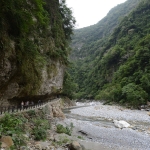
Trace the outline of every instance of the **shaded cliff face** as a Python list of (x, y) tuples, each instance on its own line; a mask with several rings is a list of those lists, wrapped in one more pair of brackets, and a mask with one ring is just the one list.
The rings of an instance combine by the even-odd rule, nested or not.
[[(22, 0), (17, 3), (12, 0), (8, 2), (3, 0), (0, 6), (0, 106), (5, 105), (16, 102), (20, 103), (21, 99), (29, 98), (34, 99), (45, 98), (53, 94), (57, 94), (61, 92), (63, 81), (65, 67), (68, 62), (68, 54), (69, 52), (68, 41), (72, 32), (73, 24), (73, 19), (71, 11), (65, 6), (65, 1), (59, 2), (55, 0), (44, 1), (42, 0)], [(69, 19), (68, 26), (64, 20)]]
[[(49, 58), (44, 65), (42, 65), (38, 73), (40, 76), (39, 80), (40, 84), (36, 90), (35, 92), (26, 91), (26, 84), (22, 86), (24, 79), (24, 78), (21, 73), (21, 71), (17, 63), (17, 56), (15, 46), (15, 42), (10, 40), (8, 37), (9, 43), (9, 51), (5, 51), (1, 53), (0, 60), (0, 104), (3, 105), (7, 105), (9, 101), (10, 102), (15, 100), (15, 98), (20, 97), (24, 97), (29, 96), (39, 98), (36, 96), (42, 96), (47, 95), (61, 91), (63, 84), (63, 79), (64, 75), (65, 65), (58, 60), (53, 60)], [(28, 73), (32, 75), (32, 70), (28, 69)], [(36, 81), (33, 81), (33, 84), (36, 84)], [(32, 86), (32, 82), (28, 84)]]

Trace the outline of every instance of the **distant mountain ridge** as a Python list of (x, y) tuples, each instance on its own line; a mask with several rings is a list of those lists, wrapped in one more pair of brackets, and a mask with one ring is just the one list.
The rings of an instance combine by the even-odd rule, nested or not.
[(83, 57), (82, 53), (83, 50), (80, 51), (80, 49), (84, 49), (86, 46), (91, 44), (91, 43), (103, 38), (107, 36), (112, 33), (113, 29), (118, 25), (120, 21), (123, 17), (131, 12), (137, 5), (140, 1), (141, 0), (129, 0), (124, 3), (120, 4), (113, 8), (109, 11), (106, 17), (105, 17), (96, 24), (91, 26), (80, 29), (78, 29), (74, 30), (74, 35), (72, 41), (72, 45), (73, 51), (71, 56), (76, 56), (76, 53), (82, 57)]
[[(72, 57), (75, 61), (74, 67), (70, 71), (73, 77), (75, 82), (78, 84), (78, 88), (75, 94), (76, 98), (103, 99), (110, 101), (114, 101), (123, 104), (125, 103), (136, 107), (141, 104), (145, 104), (148, 100), (150, 96), (149, 92), (150, 84), (150, 45), (148, 41), (150, 40), (150, 2), (147, 0), (141, 0), (137, 1), (133, 0), (129, 0), (123, 4), (119, 5), (111, 10), (106, 17), (97, 24), (83, 29), (75, 30), (75, 35), (73, 38), (72, 46), (73, 50)], [(102, 25), (104, 23), (106, 28), (102, 28), (95, 30), (98, 26)], [(92, 33), (92, 35), (88, 35)]]

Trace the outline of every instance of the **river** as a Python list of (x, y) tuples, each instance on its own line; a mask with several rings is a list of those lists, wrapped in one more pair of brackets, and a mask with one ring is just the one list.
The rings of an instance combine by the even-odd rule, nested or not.
[[(149, 116), (147, 111), (136, 110), (132, 110), (124, 108), (120, 106), (116, 106), (104, 105), (100, 102), (94, 102), (90, 103), (77, 103), (77, 106), (72, 108), (65, 109), (64, 112), (67, 118), (63, 121), (68, 125), (72, 122), (74, 126), (74, 130), (73, 132), (74, 136), (78, 136), (83, 137), (81, 138), (85, 140), (80, 140), (80, 142), (86, 149), (95, 150), (117, 150), (115, 149), (122, 150), (150, 150), (150, 116)], [(121, 129), (120, 128), (116, 128), (113, 122), (113, 120), (124, 120), (130, 124), (130, 127)]]

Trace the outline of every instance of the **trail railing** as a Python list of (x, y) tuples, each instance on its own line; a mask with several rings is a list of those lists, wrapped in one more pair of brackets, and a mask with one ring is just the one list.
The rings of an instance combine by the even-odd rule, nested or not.
[(32, 104), (21, 106), (22, 105), (16, 106), (6, 106), (8, 107), (4, 106), (0, 106), (0, 115), (1, 115), (7, 112), (8, 113), (14, 113), (22, 111), (29, 110), (33, 109), (38, 108), (48, 103), (50, 101), (45, 101), (47, 102), (42, 102), (34, 104)]

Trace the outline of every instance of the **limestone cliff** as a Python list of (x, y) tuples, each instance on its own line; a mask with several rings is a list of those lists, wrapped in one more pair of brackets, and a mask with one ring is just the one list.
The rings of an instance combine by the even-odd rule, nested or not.
[[(9, 1), (2, 1), (0, 5), (0, 105), (6, 105), (10, 103), (20, 103), (21, 99), (29, 98), (33, 100), (49, 97), (50, 95), (60, 93), (63, 85), (64, 69), (68, 62), (69, 45), (68, 42), (72, 33), (72, 29), (74, 25), (74, 19), (70, 9), (65, 6), (65, 1), (51, 0), (22, 0), (14, 2), (13, 0)], [(66, 22), (67, 19), (70, 22)]]

